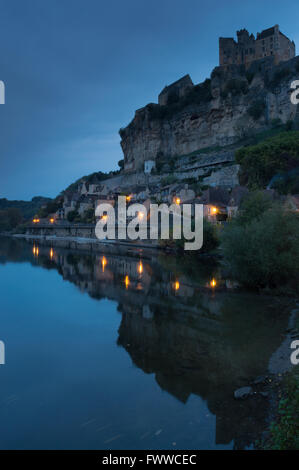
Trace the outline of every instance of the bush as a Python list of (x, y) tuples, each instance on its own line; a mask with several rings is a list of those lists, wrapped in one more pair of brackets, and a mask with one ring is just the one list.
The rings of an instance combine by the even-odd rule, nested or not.
[(80, 217), (78, 213), (78, 211), (74, 210), (69, 212), (68, 212), (67, 216), (67, 220), (70, 222), (74, 222), (76, 220), (74, 219), (78, 219), (78, 217)]
[(299, 218), (295, 213), (287, 212), (278, 207), (276, 207), (262, 213), (256, 218), (249, 217), (247, 222), (240, 223), (240, 220), (234, 221), (225, 228), (221, 238), (221, 246), (224, 259), (228, 265), (231, 276), (245, 286), (255, 288), (268, 287), (273, 288), (293, 281), (297, 286), (299, 273)]
[(261, 191), (256, 191), (249, 193), (249, 195), (243, 199), (242, 204), (241, 202), (240, 209), (238, 215), (235, 219), (234, 222), (240, 225), (245, 225), (253, 220), (261, 217), (265, 212), (273, 207), (273, 203), (269, 195), (265, 194), (265, 192)]
[(240, 175), (242, 183), (246, 183), (252, 188), (264, 188), (270, 181), (272, 177), (278, 173), (298, 167), (299, 163), (299, 131), (289, 131), (280, 133), (273, 137), (265, 140), (257, 145), (241, 148), (236, 153), (236, 161), (241, 165), (241, 171)]
[(265, 83), (266, 87), (272, 90), (279, 86), (282, 82), (288, 78), (291, 73), (291, 70), (287, 67), (281, 69), (276, 71), (271, 80), (267, 74), (265, 78)]
[(270, 428), (270, 440), (264, 447), (265, 449), (278, 450), (299, 450), (299, 391), (299, 370), (297, 365), (292, 373), (289, 373), (284, 380), (284, 385), (286, 396), (280, 400), (278, 407), (278, 416), (274, 423), (272, 421)]
[(89, 224), (94, 223), (95, 223), (95, 210), (91, 208), (85, 211), (82, 218), (82, 222)]
[[(217, 249), (219, 245), (219, 237), (217, 229), (215, 225), (210, 223), (206, 218), (204, 218), (203, 225), (203, 247), (195, 254), (200, 254), (207, 253), (211, 252)], [(160, 246), (166, 248), (164, 247), (169, 247), (175, 249), (179, 251), (183, 251), (185, 255), (189, 255), (194, 256), (194, 251), (184, 251), (184, 246), (185, 242), (189, 241), (182, 238), (178, 240), (174, 240), (171, 236), (169, 240), (160, 240)], [(192, 229), (194, 232), (194, 222)]]
[(234, 78), (227, 81), (224, 87), (221, 92), (221, 96), (224, 98), (230, 93), (234, 96), (241, 94), (246, 94), (248, 91), (248, 84), (247, 80), (238, 79)]

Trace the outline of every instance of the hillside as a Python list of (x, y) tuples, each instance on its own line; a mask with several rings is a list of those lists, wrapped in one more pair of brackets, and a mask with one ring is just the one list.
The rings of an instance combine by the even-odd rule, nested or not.
[(0, 211), (1, 211), (13, 208), (19, 210), (24, 219), (29, 219), (33, 217), (37, 212), (41, 206), (45, 205), (50, 202), (51, 202), (51, 198), (39, 196), (33, 197), (31, 201), (14, 200), (10, 201), (5, 198), (0, 198)]
[(298, 114), (290, 99), (290, 83), (298, 78), (299, 64), (299, 56), (276, 65), (270, 56), (254, 62), (246, 69), (244, 65), (231, 65), (226, 68), (216, 67), (213, 71), (209, 80), (195, 86), (188, 75), (165, 88), (159, 96), (159, 104), (151, 103), (136, 111), (133, 119), (128, 126), (120, 130), (121, 144), (124, 155), (124, 168), (127, 173), (142, 172), (145, 161), (159, 159), (170, 163), (174, 158), (211, 148), (217, 148), (231, 145), (247, 137), (267, 130), (277, 123), (293, 125), (298, 119)]

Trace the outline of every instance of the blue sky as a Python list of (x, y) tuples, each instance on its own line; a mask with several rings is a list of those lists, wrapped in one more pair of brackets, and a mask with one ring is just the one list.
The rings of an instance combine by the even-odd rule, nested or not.
[(118, 129), (128, 124), (134, 115), (134, 111), (150, 102), (157, 102), (157, 95), (164, 86), (189, 73), (195, 83), (203, 81), (218, 63), (218, 36), (234, 36), (236, 31), (244, 27), (254, 33), (278, 23), (282, 31), (299, 44), (298, 18), (299, 14), (299, 0), (273, 1), (257, 0), (247, 1), (157, 0), (111, 0), (107, 2), (96, 0), (0, 0), (0, 78), (6, 85), (6, 104), (0, 106), (0, 197), (29, 200), (35, 195), (54, 196), (76, 179), (91, 172), (117, 169), (117, 161), (122, 158)]

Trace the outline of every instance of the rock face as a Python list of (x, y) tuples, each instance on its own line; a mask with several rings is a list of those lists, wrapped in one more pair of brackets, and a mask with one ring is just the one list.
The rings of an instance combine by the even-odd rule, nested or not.
[[(121, 146), (124, 154), (125, 168), (127, 172), (142, 171), (145, 160), (155, 160), (160, 157), (170, 160), (174, 157), (189, 154), (200, 149), (229, 145), (251, 134), (267, 129), (273, 120), (279, 120), (285, 123), (289, 120), (294, 120), (296, 115), (296, 106), (291, 103), (290, 96), (290, 84), (299, 76), (299, 56), (275, 66), (271, 57), (254, 62), (246, 70), (244, 66), (231, 65), (225, 70), (220, 67), (215, 68), (211, 75), (211, 79), (199, 85), (191, 86), (191, 79), (183, 94), (175, 91), (171, 86), (167, 87), (170, 91), (167, 104), (161, 105), (152, 103), (136, 111), (134, 119), (127, 127), (120, 130)], [(166, 103), (164, 94), (162, 102)]]

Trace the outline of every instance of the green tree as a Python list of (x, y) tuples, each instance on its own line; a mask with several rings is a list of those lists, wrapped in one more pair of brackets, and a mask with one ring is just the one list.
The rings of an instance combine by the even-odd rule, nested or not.
[(299, 218), (296, 213), (288, 212), (277, 206), (269, 209), (254, 219), (250, 216), (241, 223), (237, 220), (228, 225), (223, 232), (221, 239), (221, 248), (225, 263), (229, 268), (232, 277), (244, 285), (255, 288), (266, 287), (279, 287), (290, 282), (297, 286), (299, 273)]
[(79, 215), (78, 211), (74, 210), (69, 212), (68, 212), (67, 216), (67, 220), (70, 222), (74, 222), (77, 217), (78, 219)]
[(263, 215), (263, 213), (271, 208), (273, 204), (271, 197), (263, 191), (258, 190), (250, 193), (242, 202), (240, 208), (239, 213), (234, 222), (239, 224), (244, 225), (259, 217)]
[(10, 231), (12, 230), (20, 224), (23, 220), (23, 218), (20, 210), (12, 207), (5, 210), (0, 211), (0, 231)]
[(278, 134), (274, 137), (265, 140), (257, 145), (241, 148), (236, 153), (236, 161), (241, 165), (240, 178), (242, 183), (247, 185), (252, 188), (265, 188), (273, 176), (279, 173), (296, 168), (299, 164), (299, 131), (291, 131)]

